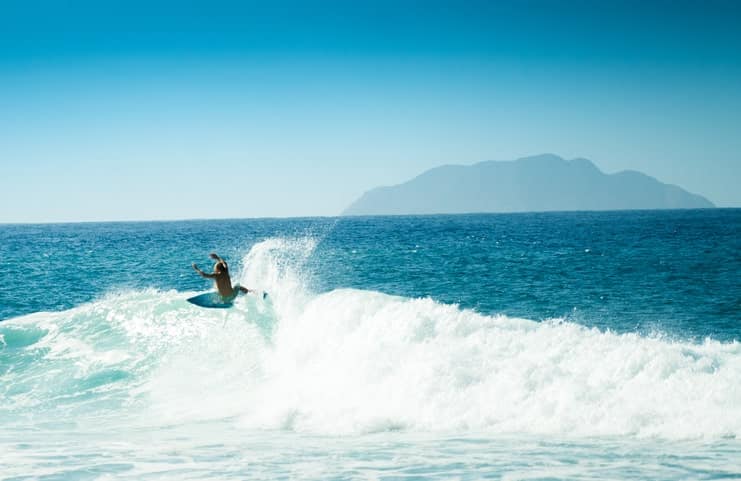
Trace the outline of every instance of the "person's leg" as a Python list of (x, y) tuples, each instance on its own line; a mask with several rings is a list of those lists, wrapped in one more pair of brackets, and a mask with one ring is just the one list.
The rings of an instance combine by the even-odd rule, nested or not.
[(245, 293), (245, 294), (249, 292), (249, 289), (245, 288), (247, 287), (239, 286), (239, 290), (243, 293)]

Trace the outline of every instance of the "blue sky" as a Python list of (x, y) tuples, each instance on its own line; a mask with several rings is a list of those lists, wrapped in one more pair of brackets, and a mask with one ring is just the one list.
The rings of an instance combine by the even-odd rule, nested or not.
[(632, 168), (704, 195), (720, 206), (741, 206), (741, 6), (738, 2), (595, 2), (591, 1), (449, 2), (76, 2), (5, 2), (0, 7), (0, 163), (5, 183), (0, 195), (0, 222), (27, 222), (335, 215), (367, 189), (402, 182), (435, 165), (511, 159), (546, 152), (591, 159), (607, 173)]

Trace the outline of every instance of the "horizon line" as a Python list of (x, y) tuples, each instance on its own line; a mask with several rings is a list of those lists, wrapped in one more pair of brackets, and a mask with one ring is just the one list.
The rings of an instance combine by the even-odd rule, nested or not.
[(55, 225), (104, 224), (160, 223), (195, 222), (234, 221), (298, 220), (319, 219), (352, 219), (384, 217), (423, 217), (448, 216), (497, 215), (553, 214), (590, 213), (647, 212), (667, 212), (713, 210), (741, 210), (741, 206), (715, 206), (711, 207), (678, 208), (658, 209), (649, 208), (643, 209), (597, 209), (526, 211), (502, 212), (487, 212), (481, 211), (473, 212), (408, 214), (348, 214), (305, 216), (276, 216), (236, 217), (152, 219), (108, 220), (48, 221), (11, 222), (0, 221), (0, 227), (12, 226)]

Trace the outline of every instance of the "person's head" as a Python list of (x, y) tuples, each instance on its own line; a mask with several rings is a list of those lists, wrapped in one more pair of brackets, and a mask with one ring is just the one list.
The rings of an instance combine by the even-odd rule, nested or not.
[(224, 273), (227, 272), (227, 268), (225, 264), (221, 262), (217, 262), (214, 266), (214, 272), (218, 274)]

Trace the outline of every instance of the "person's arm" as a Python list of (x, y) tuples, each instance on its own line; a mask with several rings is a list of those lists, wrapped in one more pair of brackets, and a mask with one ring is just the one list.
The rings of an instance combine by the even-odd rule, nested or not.
[(215, 253), (211, 253), (209, 257), (215, 260), (224, 265), (224, 267), (228, 269), (228, 265), (227, 265), (226, 261), (225, 261)]
[(215, 278), (216, 276), (217, 275), (213, 274), (206, 273), (199, 269), (195, 263), (193, 263), (192, 266), (195, 271), (202, 277), (207, 278)]

